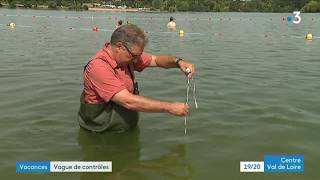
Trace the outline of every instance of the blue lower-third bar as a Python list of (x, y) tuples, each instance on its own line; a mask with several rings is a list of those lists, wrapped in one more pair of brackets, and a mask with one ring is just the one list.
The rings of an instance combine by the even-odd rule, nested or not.
[(21, 173), (41, 173), (50, 172), (50, 161), (17, 161), (16, 164), (16, 172)]
[(16, 172), (19, 173), (57, 173), (76, 172), (112, 172), (112, 161), (17, 161), (16, 164)]
[(304, 172), (304, 155), (284, 155), (278, 154), (280, 155), (265, 155), (264, 158), (264, 172), (270, 173), (271, 172)]

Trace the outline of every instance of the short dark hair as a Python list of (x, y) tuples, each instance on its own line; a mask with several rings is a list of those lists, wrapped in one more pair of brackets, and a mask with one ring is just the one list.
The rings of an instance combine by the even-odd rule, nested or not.
[(173, 21), (173, 17), (171, 15), (170, 20), (171, 21)]
[(112, 46), (119, 42), (124, 43), (130, 48), (135, 44), (136, 45), (138, 45), (144, 48), (148, 41), (148, 40), (143, 30), (136, 25), (132, 24), (128, 23), (130, 24), (123, 25), (118, 28), (112, 33), (110, 42)]

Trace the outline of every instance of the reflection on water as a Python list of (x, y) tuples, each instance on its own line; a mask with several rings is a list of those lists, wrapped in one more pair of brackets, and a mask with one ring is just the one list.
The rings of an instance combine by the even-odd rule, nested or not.
[(139, 142), (140, 130), (137, 128), (127, 133), (118, 134), (108, 133), (108, 132), (101, 134), (89, 132), (80, 128), (78, 134), (78, 142), (81, 147), (83, 155), (82, 161), (112, 161), (112, 173), (80, 173), (80, 180), (107, 179), (149, 179), (162, 179), (166, 177), (181, 179), (188, 179), (192, 177), (192, 171), (191, 166), (186, 163), (186, 150), (184, 144), (179, 144), (174, 147), (166, 154), (154, 160), (140, 160), (140, 150), (141, 146)]

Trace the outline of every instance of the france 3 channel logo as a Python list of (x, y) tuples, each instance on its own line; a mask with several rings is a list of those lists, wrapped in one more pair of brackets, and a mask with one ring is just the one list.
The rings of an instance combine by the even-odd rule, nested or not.
[(16, 172), (19, 173), (35, 173), (66, 172), (112, 172), (112, 162), (110, 161), (17, 161), (16, 164)]
[(240, 172), (263, 172), (267, 173), (282, 172), (297, 172), (299, 173), (304, 172), (304, 155), (265, 155), (264, 157), (264, 161), (241, 161), (240, 164)]

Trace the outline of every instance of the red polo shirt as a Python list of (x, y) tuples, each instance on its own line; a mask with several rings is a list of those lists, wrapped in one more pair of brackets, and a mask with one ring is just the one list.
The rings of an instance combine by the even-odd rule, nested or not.
[[(133, 94), (134, 90), (134, 87), (132, 79), (129, 71), (127, 67), (118, 67), (117, 62), (111, 58), (107, 51), (107, 47), (110, 46), (110, 43), (106, 43), (104, 47), (96, 53), (93, 57), (90, 62), (87, 66), (83, 76), (85, 97), (85, 102), (89, 104), (96, 104), (110, 101), (114, 95), (124, 89), (126, 89)], [(143, 53), (134, 63), (130, 64), (130, 67), (133, 77), (134, 75), (133, 69), (140, 72), (145, 68), (151, 63), (152, 55), (147, 53)]]

